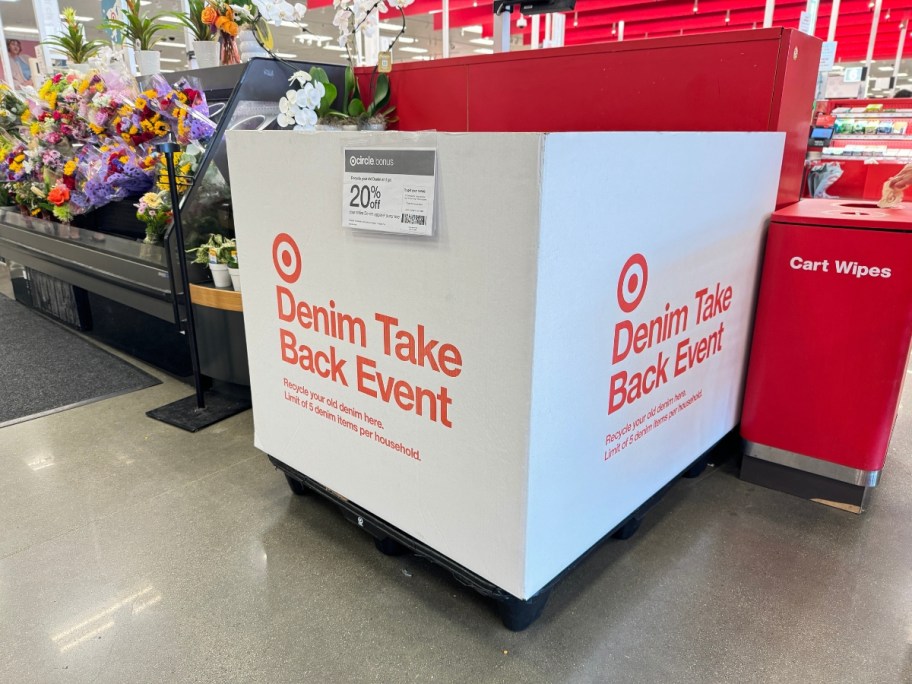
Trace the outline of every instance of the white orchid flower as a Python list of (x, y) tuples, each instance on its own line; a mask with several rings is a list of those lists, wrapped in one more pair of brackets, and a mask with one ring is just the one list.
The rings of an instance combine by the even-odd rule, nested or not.
[(299, 125), (304, 126), (306, 130), (312, 130), (316, 124), (317, 120), (317, 115), (312, 109), (302, 109), (295, 118), (295, 123)]
[(295, 123), (294, 117), (290, 117), (285, 113), (280, 113), (277, 118), (277, 122), (280, 127), (285, 128), (289, 127)]
[(324, 84), (318, 81), (314, 81), (314, 87), (321, 101), (324, 96), (326, 92)]
[(290, 84), (295, 81), (302, 85), (313, 79), (308, 72), (302, 70), (296, 71), (289, 79)]
[(298, 100), (302, 106), (312, 109), (316, 109), (319, 107), (322, 97), (312, 83), (308, 83), (304, 87), (298, 94)]
[(306, 5), (301, 3), (294, 3), (294, 10), (296, 19), (302, 19), (306, 13), (307, 9)]

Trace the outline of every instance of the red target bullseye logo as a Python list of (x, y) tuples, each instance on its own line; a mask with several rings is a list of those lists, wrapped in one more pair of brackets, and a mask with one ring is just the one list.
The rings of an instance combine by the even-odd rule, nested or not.
[(624, 313), (629, 313), (636, 309), (644, 297), (648, 279), (648, 267), (645, 257), (638, 253), (631, 256), (622, 267), (617, 286), (617, 297), (619, 306)]
[(296, 282), (300, 276), (302, 267), (301, 256), (297, 245), (291, 236), (286, 233), (282, 233), (277, 235), (273, 243), (272, 252), (273, 261), (277, 272), (281, 279), (287, 283), (292, 284)]

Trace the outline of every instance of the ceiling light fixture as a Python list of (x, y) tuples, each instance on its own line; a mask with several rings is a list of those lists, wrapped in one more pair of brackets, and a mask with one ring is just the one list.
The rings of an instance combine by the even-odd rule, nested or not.
[(725, 19), (725, 23), (726, 25), (730, 24), (730, 9), (726, 11)]
[(462, 28), (461, 31), (464, 33), (469, 33), (481, 35), (483, 32), (483, 27), (480, 25), (470, 25)]
[(474, 50), (475, 53), (480, 54), (494, 54), (494, 51), (491, 49), (483, 48), (479, 48)]
[(885, 19), (885, 20), (889, 21), (891, 17), (889, 7), (886, 12)]
[(272, 53), (277, 57), (285, 59), (296, 59), (297, 55), (292, 53), (274, 52), (276, 53)]
[(330, 44), (326, 45), (322, 45), (322, 49), (327, 50), (341, 52), (347, 52), (346, 48), (337, 45)]
[(698, 0), (694, 0), (693, 11), (693, 13), (698, 13)]
[(185, 61), (181, 59), (171, 58), (160, 57), (160, 62), (165, 63), (182, 63)]
[(616, 23), (612, 23), (612, 26), (611, 35), (616, 35), (617, 31), (616, 27)]
[(187, 48), (185, 44), (181, 42), (172, 41), (168, 40), (169, 41), (159, 41), (154, 45), (162, 47)]
[(410, 46), (405, 46), (398, 49), (402, 52), (417, 53), (426, 53), (429, 51), (425, 48)]
[(578, 13), (576, 10), (574, 13), (574, 18), (573, 25), (574, 27), (578, 27)]
[(494, 40), (489, 38), (475, 38), (468, 41), (468, 42), (484, 46), (494, 46)]
[(39, 34), (39, 30), (37, 28), (14, 26), (5, 26), (5, 32), (13, 33), (32, 34)]
[(520, 15), (516, 22), (516, 27), (520, 29), (525, 29), (528, 23), (524, 15), (520, 14)]

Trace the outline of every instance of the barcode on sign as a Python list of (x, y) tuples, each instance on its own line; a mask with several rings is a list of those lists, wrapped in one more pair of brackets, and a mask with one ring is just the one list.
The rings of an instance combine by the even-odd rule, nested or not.
[(405, 224), (409, 224), (420, 225), (422, 226), (426, 224), (426, 216), (418, 214), (413, 214), (403, 213), (401, 219), (401, 223)]

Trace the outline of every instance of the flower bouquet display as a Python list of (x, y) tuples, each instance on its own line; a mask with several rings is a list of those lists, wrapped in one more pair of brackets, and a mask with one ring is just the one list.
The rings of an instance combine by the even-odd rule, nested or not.
[(27, 103), (13, 90), (5, 84), (0, 83), (0, 128), (7, 136), (20, 137), (19, 130), (22, 122), (21, 117), (27, 109)]
[[(148, 88), (143, 92), (121, 62), (93, 60), (93, 69), (86, 73), (68, 72), (54, 74), (26, 101), (0, 89), (0, 159), (1, 200), (18, 205), (24, 213), (65, 222), (111, 203), (136, 198), (148, 193), (158, 194), (156, 182), (163, 179), (161, 157), (154, 149), (153, 143), (168, 137), (188, 146), (179, 166), (178, 188), (188, 189), (203, 151), (203, 143), (215, 132), (215, 125), (208, 117), (208, 105), (198, 85), (184, 79), (172, 88), (161, 76), (152, 79)], [(171, 208), (147, 197), (140, 213), (147, 226), (146, 236), (150, 241), (161, 237)], [(23, 141), (16, 140), (8, 131), (23, 136)]]

